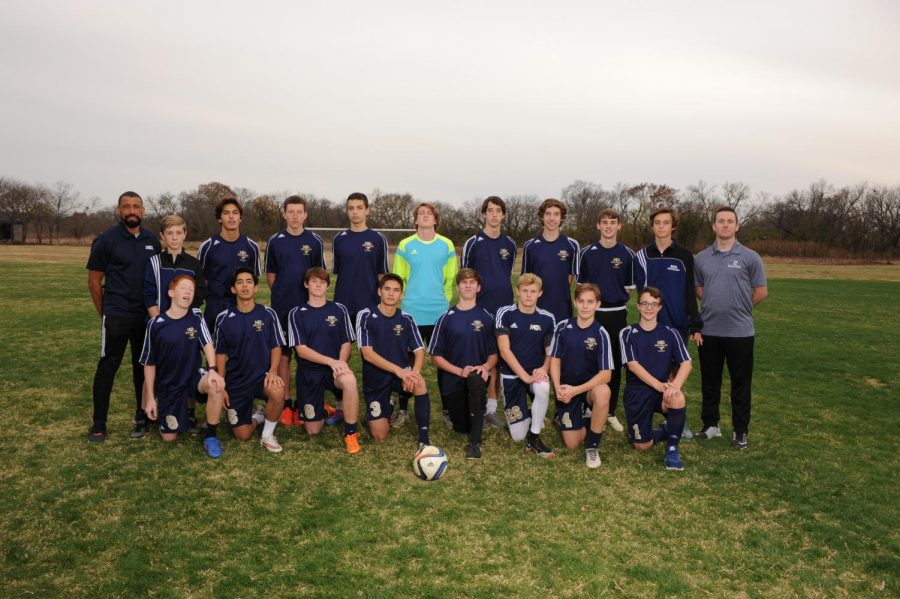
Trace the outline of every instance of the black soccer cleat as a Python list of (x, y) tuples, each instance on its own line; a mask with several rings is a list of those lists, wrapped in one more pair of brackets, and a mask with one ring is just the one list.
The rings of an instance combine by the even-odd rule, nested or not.
[(556, 458), (556, 454), (548, 447), (543, 443), (539, 435), (535, 434), (529, 432), (528, 436), (526, 438), (525, 445), (528, 450), (536, 454), (540, 457), (547, 459), (552, 459)]
[(469, 442), (466, 447), (466, 458), (469, 460), (478, 460), (482, 458), (481, 449), (481, 443)]
[(97, 443), (105, 442), (107, 434), (105, 423), (97, 422), (93, 423), (88, 432), (87, 437), (90, 442)]
[(129, 436), (130, 440), (142, 440), (149, 431), (149, 425), (147, 421), (139, 421), (136, 422), (132, 431)]

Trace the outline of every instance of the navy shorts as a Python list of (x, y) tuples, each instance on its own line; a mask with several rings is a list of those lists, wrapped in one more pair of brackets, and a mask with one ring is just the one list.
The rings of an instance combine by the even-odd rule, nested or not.
[(200, 380), (207, 371), (200, 367), (192, 377), (188, 386), (171, 395), (157, 397), (157, 415), (160, 433), (176, 433), (184, 431), (187, 425), (188, 411), (188, 398), (198, 394), (197, 389)]
[(323, 370), (298, 369), (296, 377), (296, 393), (299, 412), (304, 421), (314, 422), (324, 420), (326, 416), (324, 408), (324, 394), (327, 389), (336, 397), (340, 397), (341, 393), (336, 387), (332, 371), (329, 367)]
[(399, 394), (403, 392), (401, 379), (394, 377), (391, 381), (385, 385), (375, 388), (364, 388), (364, 396), (366, 404), (366, 418), (370, 421), (385, 418), (389, 418), (393, 413), (393, 406), (390, 400), (391, 394), (395, 392)]
[(531, 413), (527, 401), (528, 397), (534, 398), (534, 394), (530, 385), (521, 380), (518, 376), (510, 375), (502, 375), (505, 413), (507, 421), (510, 426), (522, 421), (530, 419)]
[(644, 386), (638, 388), (626, 386), (623, 398), (629, 438), (632, 443), (645, 443), (652, 440), (652, 422), (654, 413), (662, 413), (663, 397), (662, 393), (648, 387)]
[(586, 405), (587, 393), (583, 393), (576, 396), (567, 404), (556, 400), (556, 410), (555, 421), (561, 431), (580, 430), (585, 428), (584, 412)]
[(231, 426), (240, 426), (252, 423), (253, 403), (255, 399), (266, 399), (264, 386), (265, 378), (265, 374), (254, 382), (243, 387), (233, 388), (226, 385), (226, 390), (229, 395), (229, 406), (226, 411), (226, 416)]

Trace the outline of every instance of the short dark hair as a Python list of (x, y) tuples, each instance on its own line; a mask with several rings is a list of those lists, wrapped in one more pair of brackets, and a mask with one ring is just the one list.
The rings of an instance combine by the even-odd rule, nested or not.
[(400, 285), (401, 291), (404, 289), (404, 284), (403, 280), (400, 276), (395, 273), (386, 273), (378, 283), (378, 289), (383, 288), (384, 284), (389, 281), (393, 281), (398, 283)]
[(363, 202), (366, 208), (370, 207), (369, 206), (369, 201), (366, 195), (360, 192), (352, 192), (347, 198), (345, 205), (349, 203), (352, 200), (359, 200)]
[(492, 203), (500, 207), (504, 215), (507, 214), (507, 209), (506, 204), (503, 199), (497, 196), (488, 196), (483, 202), (481, 208), (481, 214), (483, 215), (486, 213), (488, 206)]
[(291, 195), (284, 200), (282, 206), (282, 211), (286, 210), (287, 206), (294, 204), (303, 206), (305, 211), (308, 211), (308, 207), (306, 199), (301, 196), (297, 195)]
[(574, 298), (577, 299), (581, 294), (586, 292), (590, 292), (594, 293), (595, 297), (598, 302), (601, 301), (601, 290), (596, 284), (592, 283), (583, 283), (577, 285), (574, 292)]
[(605, 208), (599, 212), (597, 220), (598, 224), (604, 218), (612, 220), (614, 219), (620, 223), (622, 222), (619, 213), (615, 210), (611, 208)]
[(259, 277), (253, 270), (248, 267), (239, 267), (232, 273), (231, 282), (232, 288), (236, 283), (237, 278), (240, 274), (247, 273), (251, 275), (253, 279), (254, 285), (258, 285), (259, 281)]
[(658, 215), (665, 214), (670, 214), (672, 219), (672, 224), (673, 228), (677, 228), (678, 224), (678, 216), (675, 210), (672, 207), (665, 206), (655, 209), (650, 215), (650, 224), (652, 225), (654, 220)]
[(326, 269), (318, 266), (307, 269), (304, 278), (304, 282), (308, 283), (311, 278), (317, 278), (324, 281), (330, 286), (330, 275)]
[(735, 220), (737, 220), (737, 214), (735, 209), (730, 206), (726, 205), (721, 205), (716, 208), (714, 212), (714, 220), (720, 212), (730, 212), (735, 215)]
[(215, 215), (217, 220), (221, 218), (222, 212), (227, 205), (232, 205), (236, 206), (241, 216), (243, 215), (243, 208), (237, 198), (232, 196), (230, 196), (222, 199), (218, 202), (215, 208)]
[(133, 191), (126, 191), (120, 195), (117, 202), (117, 205), (120, 205), (123, 199), (128, 197), (140, 199), (142, 204), (143, 201), (140, 195)]
[(567, 209), (564, 203), (557, 199), (553, 198), (548, 198), (541, 203), (538, 210), (539, 219), (543, 218), (545, 212), (548, 208), (555, 207), (559, 209), (561, 214), (561, 219), (564, 220), (567, 213)]
[(482, 279), (480, 275), (476, 270), (469, 268), (463, 268), (458, 271), (456, 278), (456, 285), (459, 285), (463, 281), (467, 279), (474, 279), (480, 286), (482, 283)]
[(658, 288), (650, 286), (646, 286), (640, 291), (638, 295), (638, 299), (644, 294), (648, 294), (655, 299), (662, 301), (662, 292)]

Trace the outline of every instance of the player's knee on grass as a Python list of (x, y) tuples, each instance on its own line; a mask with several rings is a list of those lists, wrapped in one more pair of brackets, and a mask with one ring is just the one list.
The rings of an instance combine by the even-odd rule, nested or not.
[(237, 426), (232, 428), (233, 434), (236, 439), (243, 442), (248, 441), (251, 439), (256, 428), (255, 422), (250, 424), (243, 425)]
[(517, 441), (522, 441), (525, 439), (530, 427), (531, 419), (527, 417), (526, 419), (509, 425), (509, 430), (512, 440)]
[(163, 441), (169, 443), (174, 442), (177, 438), (177, 433), (160, 433), (160, 436)]
[(320, 420), (312, 421), (306, 420), (304, 423), (304, 428), (307, 433), (311, 436), (317, 435), (323, 430), (324, 424), (324, 420)]
[(561, 433), (564, 446), (569, 449), (575, 449), (581, 446), (586, 435), (584, 428), (579, 430), (563, 431)]
[(388, 437), (390, 429), (388, 419), (380, 419), (368, 422), (370, 434), (375, 441), (385, 441)]
[(641, 451), (646, 451), (653, 447), (654, 444), (652, 440), (651, 441), (639, 443), (637, 442), (633, 442), (634, 449)]

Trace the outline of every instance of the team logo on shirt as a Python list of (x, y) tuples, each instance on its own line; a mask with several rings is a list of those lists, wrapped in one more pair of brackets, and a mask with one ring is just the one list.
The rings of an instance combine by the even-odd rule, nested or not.
[(325, 319), (328, 324), (329, 327), (335, 327), (338, 319), (334, 315), (330, 315), (325, 318)]
[(597, 340), (593, 337), (589, 337), (584, 340), (584, 342), (586, 349), (590, 351), (594, 349), (598, 344)]
[(400, 324), (396, 324), (393, 328), (393, 330), (395, 334), (395, 336), (401, 336), (404, 330), (404, 327)]
[(672, 264), (668, 266), (667, 270), (674, 272), (680, 272), (680, 271), (679, 267), (675, 264)]
[(237, 254), (238, 259), (242, 262), (246, 262), (249, 258), (249, 254), (244, 250), (240, 250)]
[(307, 256), (311, 253), (312, 249), (309, 245), (305, 244), (301, 246), (300, 251), (306, 256)]
[(568, 251), (566, 250), (560, 250), (557, 254), (559, 257), (561, 261), (568, 261), (570, 255)]
[(196, 339), (196, 335), (197, 331), (195, 327), (189, 327), (185, 330), (185, 334), (186, 336), (189, 340), (193, 340)]
[(257, 319), (252, 323), (252, 327), (258, 332), (262, 331), (264, 324), (262, 320)]
[(499, 255), (502, 261), (503, 260), (508, 260), (510, 253), (506, 248), (503, 248), (499, 250)]
[(732, 259), (727, 262), (727, 267), (729, 268), (740, 269), (741, 265), (738, 259)]
[(614, 269), (619, 269), (623, 263), (621, 259), (618, 257), (614, 257), (611, 261), (610, 263)]
[(368, 241), (366, 241), (362, 243), (362, 247), (365, 252), (371, 252), (375, 245)]
[(659, 353), (663, 353), (666, 352), (667, 348), (667, 344), (665, 340), (658, 340), (654, 345)]
[(542, 329), (541, 325), (537, 324), (532, 324), (528, 327), (530, 331), (535, 331), (539, 332), (543, 330)]
[(471, 322), (472, 329), (473, 328), (476, 332), (480, 332), (483, 328), (483, 324), (481, 320), (475, 320)]
[(145, 245), (145, 250), (154, 251), (155, 251), (155, 248), (151, 245)]

